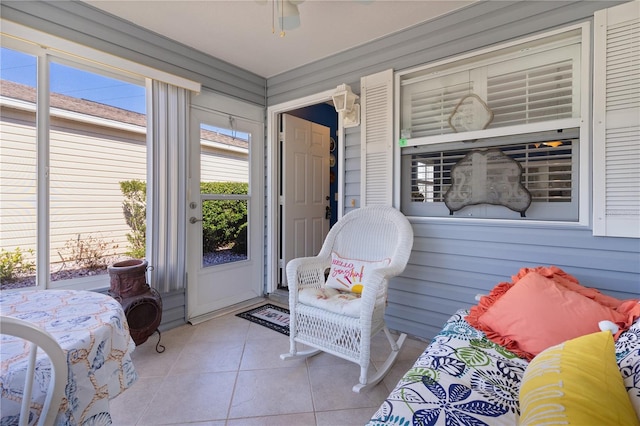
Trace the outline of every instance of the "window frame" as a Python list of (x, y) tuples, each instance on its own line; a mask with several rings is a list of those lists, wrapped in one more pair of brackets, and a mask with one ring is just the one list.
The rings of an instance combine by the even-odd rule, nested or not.
[[(84, 70), (142, 85), (147, 87), (147, 116), (150, 121), (152, 114), (150, 108), (148, 89), (150, 80), (157, 80), (188, 89), (194, 92), (200, 92), (201, 84), (196, 82), (143, 65), (27, 27), (0, 18), (2, 28), (0, 35), (1, 46), (35, 56), (37, 66), (36, 86), (37, 90), (36, 109), (37, 166), (36, 173), (36, 220), (37, 224), (36, 251), (36, 285), (27, 288), (32, 289), (74, 289), (95, 290), (109, 288), (109, 275), (101, 275), (57, 281), (50, 281), (50, 190), (48, 173), (50, 145), (50, 65), (52, 61)], [(153, 200), (149, 199), (149, 210), (152, 209)], [(150, 161), (147, 155), (147, 166)], [(153, 231), (148, 228), (148, 233)]]
[[(394, 144), (394, 205), (401, 206), (404, 199), (403, 188), (406, 193), (408, 179), (401, 166), (403, 150), (426, 144), (442, 145), (443, 150), (456, 149), (454, 145), (463, 145), (466, 141), (507, 136), (523, 135), (552, 130), (578, 128), (580, 142), (577, 161), (577, 180), (573, 186), (577, 188), (578, 206), (577, 220), (554, 220), (532, 219), (523, 221), (519, 218), (495, 218), (448, 216), (427, 216), (407, 214), (414, 221), (450, 221), (522, 226), (567, 227), (586, 227), (590, 225), (591, 186), (590, 176), (592, 169), (590, 155), (592, 143), (591, 128), (591, 50), (591, 23), (584, 22), (500, 44), (487, 48), (405, 70), (395, 73), (394, 123), (395, 137), (398, 142)], [(546, 39), (560, 38), (574, 31), (580, 31), (580, 81), (579, 85), (580, 95), (579, 105), (580, 111), (577, 117), (552, 120), (540, 123), (533, 123), (446, 134), (410, 139), (403, 137), (401, 126), (402, 108), (401, 90), (404, 80), (419, 73), (426, 75), (432, 70), (445, 74), (444, 70), (449, 69), (451, 73), (460, 71), (460, 67), (473, 68), (477, 66), (475, 59), (489, 62), (491, 55), (499, 55), (501, 50), (510, 55), (517, 55), (518, 47), (528, 43), (534, 43)]]

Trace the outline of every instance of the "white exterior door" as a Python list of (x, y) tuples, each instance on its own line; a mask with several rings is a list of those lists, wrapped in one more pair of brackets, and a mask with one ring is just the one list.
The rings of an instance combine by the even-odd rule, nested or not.
[(317, 255), (330, 227), (330, 220), (326, 213), (329, 208), (329, 176), (330, 128), (286, 114), (282, 117), (283, 133), (282, 156), (283, 160), (282, 167), (283, 197), (282, 204), (282, 285), (286, 286), (286, 276), (284, 269), (290, 260), (299, 257)]
[(192, 323), (207, 319), (211, 312), (261, 296), (263, 292), (263, 251), (264, 243), (263, 224), (264, 210), (262, 157), (263, 133), (262, 124), (198, 108), (191, 108), (191, 133), (189, 191), (187, 211), (188, 227), (187, 261), (188, 265), (187, 306), (187, 317)]

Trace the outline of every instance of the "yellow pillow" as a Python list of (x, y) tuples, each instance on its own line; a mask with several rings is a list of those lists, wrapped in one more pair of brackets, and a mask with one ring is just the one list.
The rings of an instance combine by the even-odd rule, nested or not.
[(521, 385), (519, 398), (521, 414), (518, 425), (550, 425), (557, 424), (586, 426), (591, 425), (599, 425), (638, 426), (640, 423), (629, 398), (616, 362), (614, 341), (610, 331), (603, 331), (582, 336), (549, 348), (537, 355), (526, 368)]

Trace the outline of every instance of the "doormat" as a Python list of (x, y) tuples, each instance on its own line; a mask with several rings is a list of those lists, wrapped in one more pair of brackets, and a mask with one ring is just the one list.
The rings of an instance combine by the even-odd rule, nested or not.
[(289, 310), (272, 304), (266, 304), (259, 307), (243, 312), (236, 314), (236, 316), (243, 318), (271, 329), (286, 335), (289, 335)]

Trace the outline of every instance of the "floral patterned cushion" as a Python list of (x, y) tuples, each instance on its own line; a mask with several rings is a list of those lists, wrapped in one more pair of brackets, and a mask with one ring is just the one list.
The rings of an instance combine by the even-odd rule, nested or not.
[[(443, 328), (394, 388), (370, 420), (369, 425), (457, 425), (462, 424), (485, 425), (515, 425), (520, 415), (518, 397), (521, 381), (528, 362), (488, 339), (484, 333), (469, 325), (464, 319), (468, 310), (459, 310), (446, 323)], [(640, 320), (636, 320), (629, 330), (621, 334), (615, 343), (617, 363), (634, 408), (640, 419)]]

